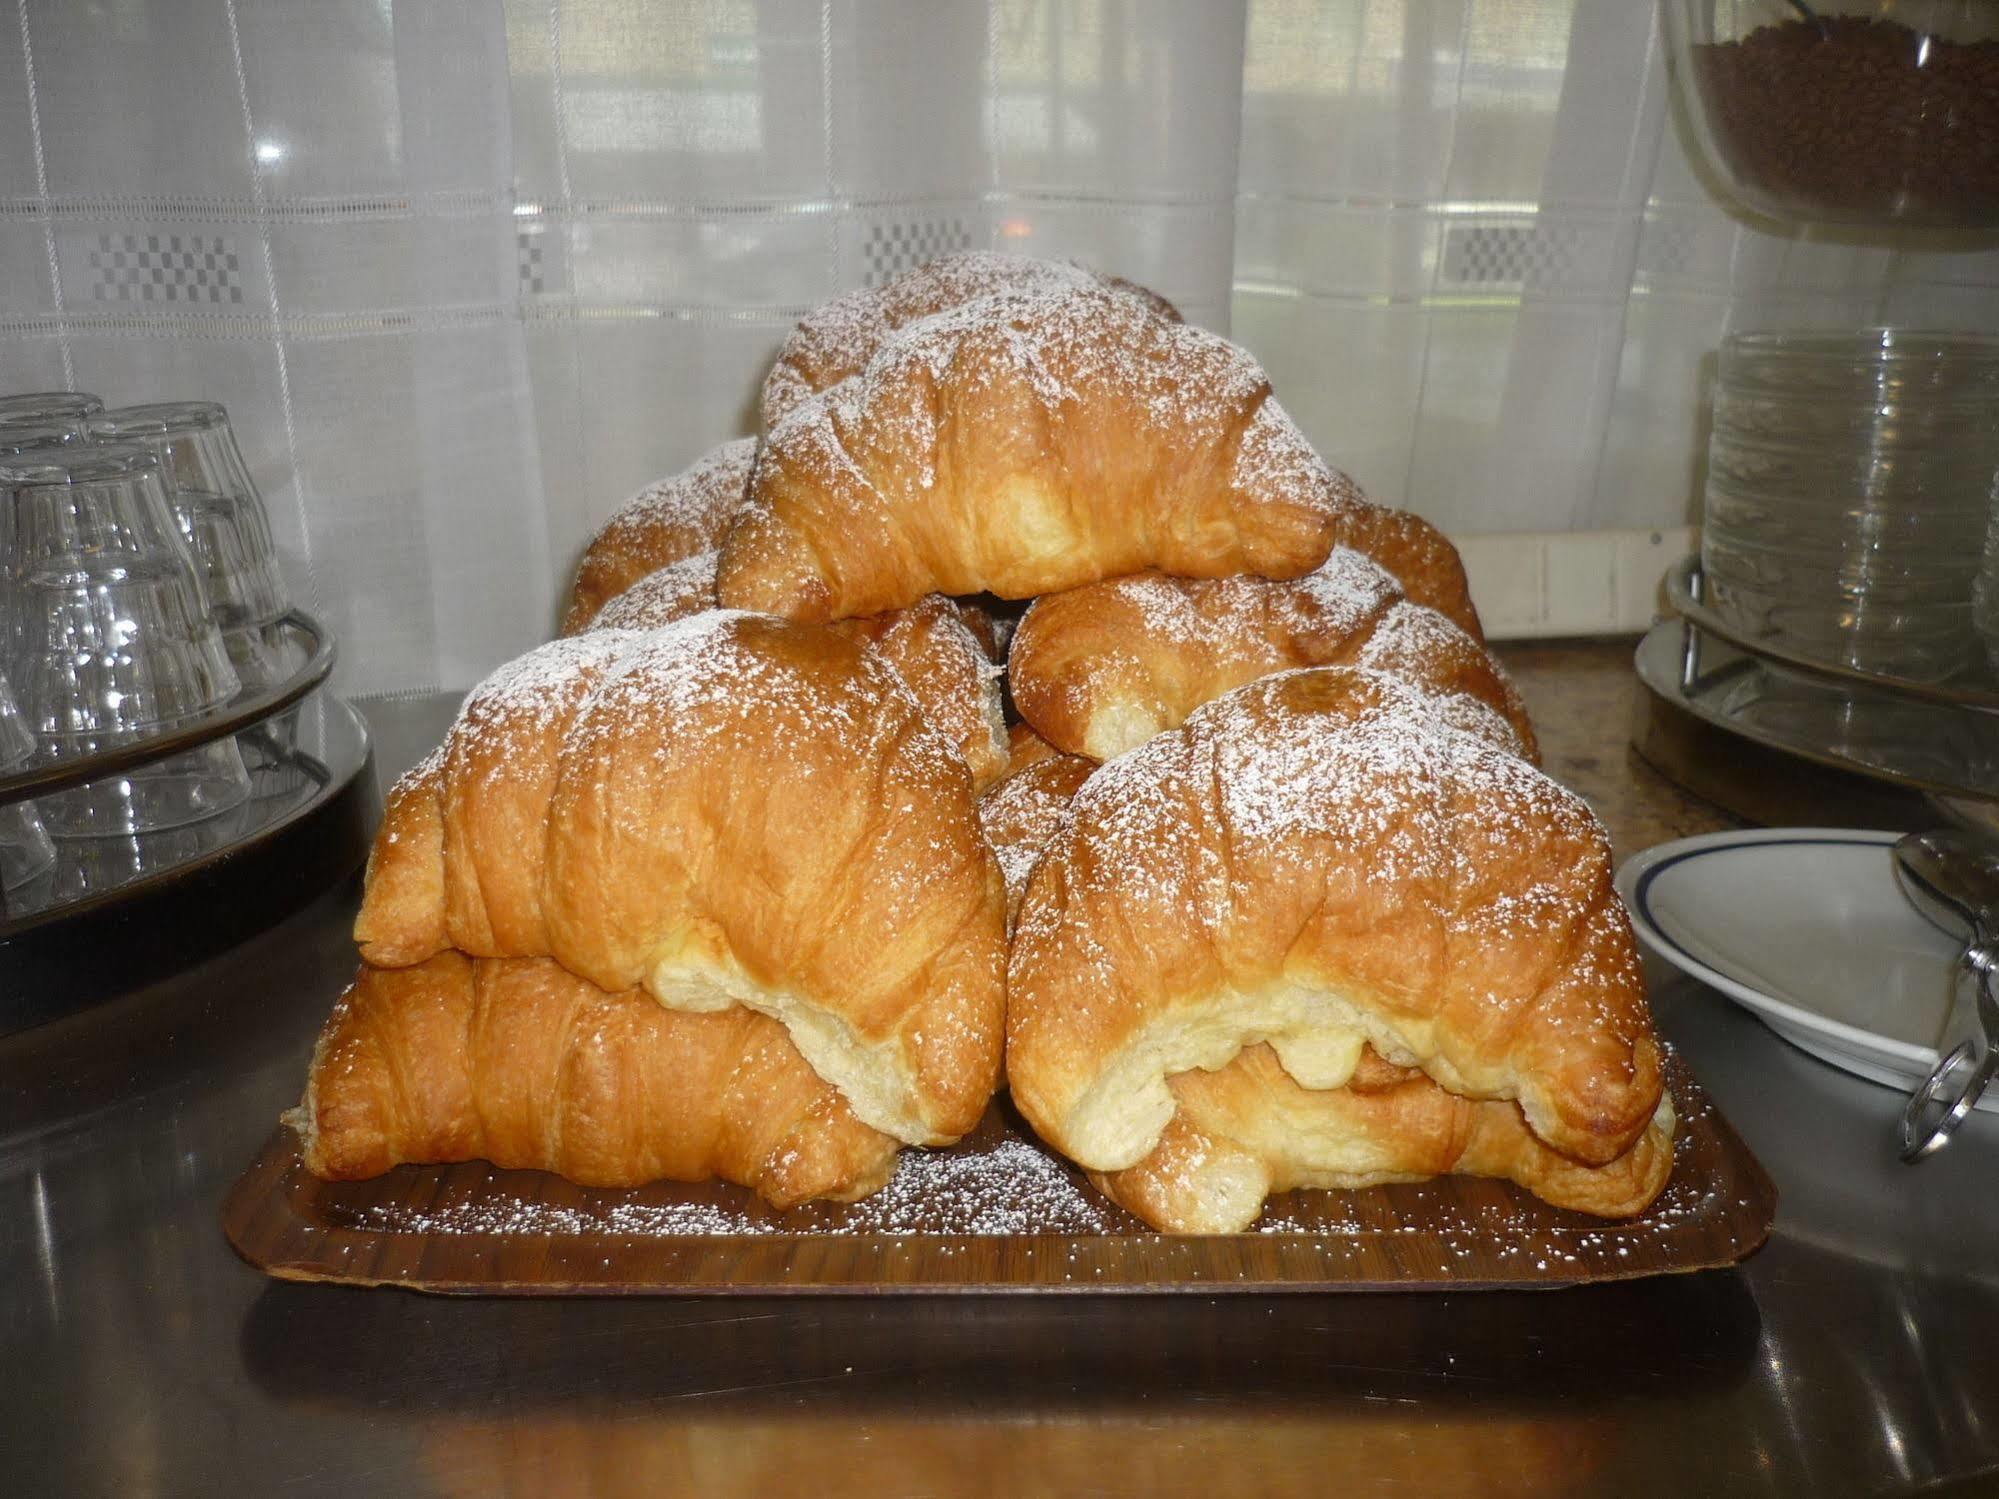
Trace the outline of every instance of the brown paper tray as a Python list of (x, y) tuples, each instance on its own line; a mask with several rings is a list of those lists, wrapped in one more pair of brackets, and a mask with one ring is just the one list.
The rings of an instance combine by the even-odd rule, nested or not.
[(322, 1183), (302, 1169), (295, 1135), (281, 1126), (229, 1195), (222, 1213), (224, 1231), (243, 1258), (276, 1278), (466, 1294), (525, 1295), (966, 1292), (1241, 1292), (1547, 1288), (1722, 1267), (1746, 1258), (1768, 1238), (1776, 1193), (1767, 1176), (1677, 1057), (1667, 1072), (1680, 1122), (1673, 1178), (1647, 1214), (1622, 1224), (1550, 1207), (1507, 1183), (1461, 1177), (1343, 1192), (1296, 1192), (1273, 1198), (1256, 1230), (1233, 1236), (1175, 1237), (1155, 1233), (1101, 1198), (1074, 1169), (1045, 1152), (1004, 1102), (996, 1104), (976, 1132), (948, 1151), (908, 1152), (890, 1187), (857, 1205), (813, 1204), (777, 1214), (745, 1190), (718, 1183), (658, 1183), (636, 1190), (584, 1189), (548, 1173), (498, 1170), (482, 1162), (397, 1170), (365, 1182)]

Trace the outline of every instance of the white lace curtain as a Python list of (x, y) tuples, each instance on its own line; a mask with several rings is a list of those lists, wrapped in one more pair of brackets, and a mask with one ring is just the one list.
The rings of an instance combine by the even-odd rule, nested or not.
[(751, 395), (774, 347), (803, 308), (938, 253), (972, 245), (1078, 258), (1142, 281), (1252, 347), (1313, 439), (1380, 498), (1419, 509), (1458, 535), (1669, 528), (1689, 521), (1701, 443), (1701, 363), (1730, 325), (1894, 321), (1999, 329), (1999, 272), (1990, 253), (1856, 246), (1756, 229), (1714, 201), (1687, 163), (1669, 105), (1650, 5), (1631, 0), (255, 0), (21, 0), (0, 27), (0, 387), (91, 387), (113, 402), (200, 396), (229, 405), (302, 595), (341, 635), (349, 691), (459, 686), (549, 632), (556, 591), (586, 536), (626, 493), (751, 425)]

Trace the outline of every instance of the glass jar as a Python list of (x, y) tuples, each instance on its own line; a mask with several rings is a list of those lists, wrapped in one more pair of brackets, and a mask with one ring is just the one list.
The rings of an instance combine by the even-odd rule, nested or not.
[(1824, 0), (1804, 10), (1783, 0), (1662, 0), (1675, 84), (1703, 153), (1732, 195), (1755, 212), (1783, 219), (1863, 225), (1986, 228), (1999, 226), (1999, 5), (1987, 0)]

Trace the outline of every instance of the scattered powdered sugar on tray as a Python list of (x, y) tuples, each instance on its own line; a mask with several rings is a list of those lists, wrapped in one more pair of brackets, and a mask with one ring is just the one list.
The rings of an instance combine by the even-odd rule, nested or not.
[(1078, 1186), (1054, 1158), (1023, 1139), (1002, 1139), (987, 1149), (961, 1153), (954, 1151), (904, 1151), (891, 1182), (879, 1192), (852, 1205), (847, 1211), (851, 1231), (888, 1233), (943, 1232), (976, 1235), (1047, 1233), (1101, 1233), (1113, 1231), (1122, 1214), (1091, 1190)]
[(856, 1234), (987, 1236), (1046, 1233), (1099, 1234), (1129, 1229), (1129, 1219), (1095, 1192), (1075, 1182), (1064, 1165), (1025, 1139), (1003, 1137), (947, 1150), (904, 1150), (890, 1181), (881, 1190), (853, 1204), (807, 1204), (781, 1215), (744, 1189), (705, 1183), (685, 1188), (682, 1200), (661, 1197), (657, 1188), (592, 1192), (587, 1206), (551, 1202), (509, 1191), (505, 1175), (494, 1174), (472, 1196), (430, 1203), (372, 1202), (340, 1216), (342, 1227), (394, 1234), (535, 1236), (740, 1236)]
[(774, 1218), (731, 1206), (702, 1201), (614, 1200), (607, 1191), (600, 1204), (579, 1208), (511, 1194), (496, 1180), (480, 1196), (423, 1207), (399, 1202), (370, 1203), (341, 1218), (341, 1227), (390, 1234), (582, 1237), (603, 1235), (652, 1237), (761, 1235), (784, 1231)]
[[(333, 1227), (393, 1235), (606, 1238), (875, 1236), (926, 1237), (1091, 1236), (1158, 1237), (1079, 1180), (1067, 1166), (1028, 1138), (987, 1128), (951, 1150), (905, 1150), (888, 1185), (853, 1204), (809, 1203), (780, 1214), (745, 1189), (715, 1183), (663, 1184), (625, 1191), (557, 1186), (573, 1202), (547, 1201), (535, 1193), (548, 1178), (486, 1169), (482, 1179), (448, 1184), (424, 1203), (379, 1200), (328, 1206)], [(1322, 1245), (1378, 1239), (1425, 1238), (1454, 1258), (1496, 1259), (1524, 1273), (1621, 1255), (1645, 1240), (1670, 1241), (1686, 1227), (1720, 1218), (1726, 1206), (1714, 1184), (1697, 1179), (1690, 1165), (1692, 1127), (1713, 1113), (1705, 1097), (1683, 1084), (1676, 1089), (1675, 1169), (1660, 1197), (1636, 1220), (1603, 1220), (1547, 1208), (1508, 1184), (1451, 1178), (1358, 1191), (1304, 1191), (1279, 1195), (1249, 1233), (1308, 1238)], [(368, 1183), (343, 1183), (331, 1189), (338, 1197), (365, 1193)]]

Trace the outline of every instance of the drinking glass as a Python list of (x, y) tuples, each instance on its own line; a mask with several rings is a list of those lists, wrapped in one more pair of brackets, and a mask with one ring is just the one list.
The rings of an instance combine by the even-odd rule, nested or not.
[(1703, 586), (1710, 604), (1753, 636), (1781, 641), (1810, 658), (1913, 681), (1941, 681), (1970, 665), (1977, 654), (1972, 605), (1999, 448), (1999, 338), (1875, 328), (1856, 333), (1741, 333), (1724, 341), (1717, 368), (1702, 535)]
[[(9, 515), (4, 555), (6, 669), (41, 763), (61, 763), (196, 722), (231, 699), (241, 688), (169, 508), (156, 457), (143, 449), (88, 447), (24, 454), (0, 463), (0, 503)], [(126, 835), (194, 823), (240, 805), (249, 792), (247, 776), (234, 739), (227, 739), (42, 799), (42, 817), (58, 836)]]
[(101, 398), (91, 393), (74, 391), (46, 391), (0, 397), (0, 421), (23, 419), (62, 418), (81, 421), (103, 410), (105, 404)]
[(87, 425), (94, 440), (143, 444), (159, 456), (179, 527), (200, 569), (214, 617), (244, 685), (253, 689), (277, 684), (301, 663), (278, 624), (291, 606), (276, 557), (265, 507), (250, 477), (221, 404), (196, 401), (133, 406), (97, 413)]
[(87, 435), (81, 419), (48, 416), (29, 418), (0, 419), (0, 459), (81, 443)]
[[(10, 912), (40, 902), (36, 899), (56, 861), (54, 848), (31, 800), (0, 805), (0, 907)], [(0, 678), (0, 777), (19, 770), (31, 761), (35, 747), (34, 737), (23, 722), (4, 678)]]

